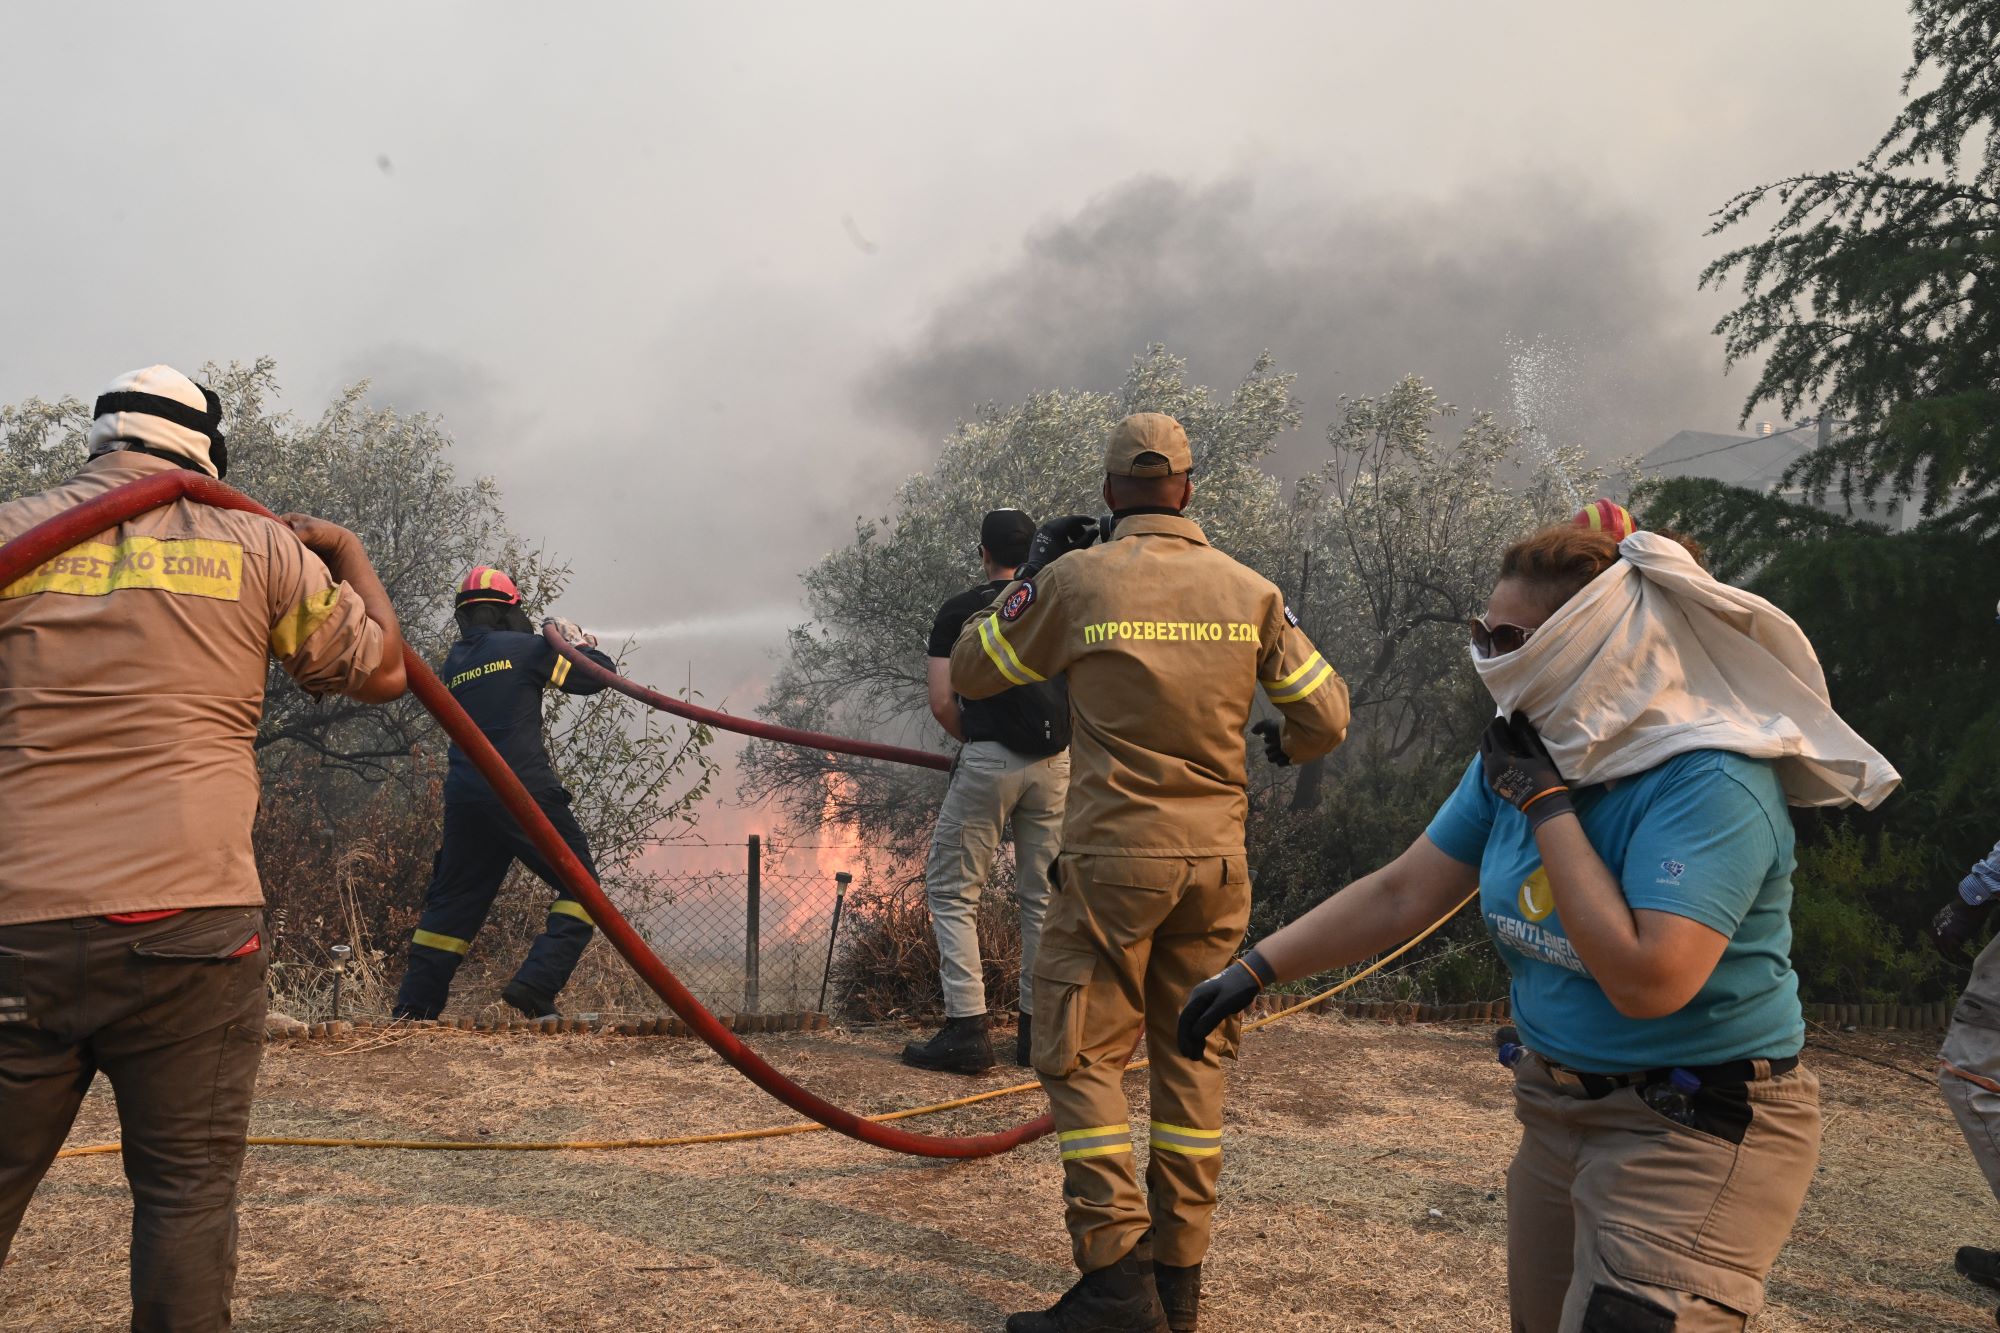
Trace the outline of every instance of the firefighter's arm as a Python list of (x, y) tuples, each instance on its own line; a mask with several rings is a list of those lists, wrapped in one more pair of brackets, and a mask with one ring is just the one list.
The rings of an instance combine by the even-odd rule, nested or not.
[(950, 684), (950, 658), (928, 657), (926, 661), (928, 703), (931, 714), (943, 730), (955, 740), (964, 741), (962, 716), (957, 697)]
[(368, 703), (387, 703), (405, 693), (404, 643), (394, 608), (358, 537), (335, 523), (300, 513), (288, 513), (279, 520), (298, 539), (277, 538), (271, 551), (271, 652), (298, 683), (314, 694), (341, 693)]
[(1264, 694), (1285, 718), (1278, 742), (1291, 763), (1304, 763), (1328, 753), (1343, 741), (1349, 721), (1348, 690), (1340, 677), (1280, 604), (1277, 614), (1266, 623), (1258, 673)]
[(1042, 569), (1033, 579), (1011, 583), (999, 593), (993, 604), (969, 617), (954, 645), (950, 661), (950, 685), (956, 693), (968, 699), (986, 699), (1013, 687), (1043, 681), (1067, 670), (1075, 637), (1070, 634), (1062, 589), (1065, 581), (1062, 564)]
[[(574, 672), (573, 663), (538, 635), (540, 651), (536, 660), (536, 666), (546, 683), (565, 693), (575, 695), (592, 695), (604, 689), (603, 683), (588, 675)], [(615, 673), (617, 669), (616, 662), (599, 649), (594, 642), (584, 643), (571, 640), (572, 645), (585, 657), (600, 666)]]

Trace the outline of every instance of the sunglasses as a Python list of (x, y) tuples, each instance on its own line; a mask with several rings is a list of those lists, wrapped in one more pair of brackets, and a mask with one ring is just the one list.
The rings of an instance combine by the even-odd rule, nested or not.
[(1536, 632), (1535, 628), (1524, 628), (1510, 624), (1490, 625), (1481, 617), (1472, 617), (1467, 623), (1474, 649), (1479, 657), (1488, 658), (1510, 654), (1521, 649)]

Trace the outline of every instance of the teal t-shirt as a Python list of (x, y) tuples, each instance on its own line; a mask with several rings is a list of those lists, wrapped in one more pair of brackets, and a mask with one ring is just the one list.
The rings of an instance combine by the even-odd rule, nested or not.
[(1706, 749), (1682, 754), (1640, 775), (1574, 790), (1575, 807), (1589, 842), (1622, 885), (1629, 906), (1693, 918), (1730, 938), (1707, 984), (1679, 1012), (1655, 1019), (1621, 1016), (1585, 968), (1564, 932), (1536, 843), (1523, 814), (1489, 790), (1477, 758), (1427, 829), (1428, 838), (1448, 856), (1479, 868), (1481, 913), (1510, 972), (1513, 1018), (1526, 1046), (1559, 1063), (1587, 1071), (1610, 1073), (1797, 1055), (1805, 1031), (1790, 959), (1794, 836), (1779, 782), (1768, 762)]

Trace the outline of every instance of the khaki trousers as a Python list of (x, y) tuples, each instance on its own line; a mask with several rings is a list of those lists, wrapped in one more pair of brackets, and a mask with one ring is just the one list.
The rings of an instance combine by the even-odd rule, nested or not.
[(987, 1013), (982, 961), (977, 930), (978, 904), (1003, 833), (1011, 824), (1015, 845), (1015, 883), (1021, 935), (1020, 1012), (1033, 1014), (1032, 979), (1042, 924), (1051, 893), (1050, 871), (1060, 846), (1070, 768), (1069, 751), (1039, 758), (1019, 754), (994, 741), (973, 741), (962, 747), (938, 816), (925, 873), (927, 897), (940, 952), (942, 986), (947, 1017), (971, 1017)]
[(259, 908), (196, 909), (143, 925), (118, 925), (93, 917), (0, 927), (0, 1210), (0, 1264), (4, 1260), (31, 1196), (65, 1138), (95, 1073), (106, 1073), (117, 1101), (124, 1167), (134, 1200), (131, 1246), (132, 1328), (140, 1330), (213, 1330), (227, 1327), (236, 1266), (236, 1188), (264, 1034), (266, 952), (230, 957), (264, 929)]
[(1557, 1082), (1540, 1058), (1529, 1054), (1517, 1066), (1517, 1113), (1524, 1135), (1507, 1177), (1510, 1306), (1514, 1333), (1718, 1333), (1743, 1329), (1763, 1304), (1765, 1277), (1794, 1224), (1817, 1163), (1821, 1123), (1816, 1076), (1802, 1067), (1732, 1089), (1708, 1089), (1696, 1097), (1697, 1126), (1680, 1125), (1647, 1106), (1633, 1087), (1594, 1100)]
[[(1244, 858), (1135, 858), (1063, 855), (1034, 976), (1037, 1020), (1033, 1032), (1033, 1063), (1052, 1104), (1064, 1176), (1067, 1221), (1079, 1270), (1092, 1272), (1122, 1259), (1150, 1227), (1155, 1261), (1177, 1267), (1200, 1263), (1208, 1248), (1220, 1168), (1223, 1082), (1220, 1056), (1234, 1053), (1239, 1024), (1232, 1022), (1197, 1062), (1179, 1055), (1175, 1035), (1179, 1010), (1194, 985), (1228, 965), (1247, 927), (1250, 888)], [(1136, 1186), (1123, 1069), (1143, 1032), (1150, 1057), (1151, 1111), (1146, 1194)]]
[(1970, 980), (1956, 1008), (1939, 1053), (1941, 1089), (1992, 1192), (2000, 1199), (2000, 935), (1996, 935), (1976, 959)]

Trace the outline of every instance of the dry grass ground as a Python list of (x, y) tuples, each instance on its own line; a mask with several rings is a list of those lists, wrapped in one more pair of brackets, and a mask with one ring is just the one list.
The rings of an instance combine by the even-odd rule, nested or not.
[[(650, 1151), (522, 1154), (252, 1149), (244, 1177), (238, 1325), (249, 1330), (997, 1330), (1007, 1311), (1045, 1303), (1069, 1281), (1053, 1150), (1040, 1143), (999, 1161), (945, 1165), (887, 1155), (827, 1133), (750, 1143)], [(1507, 1087), (1482, 1030), (1390, 1027), (1310, 1016), (1255, 1035), (1232, 1082), (1222, 1206), (1207, 1274), (1210, 1328), (1504, 1330), (1504, 1168), (1514, 1140)], [(429, 1031), (388, 1045), (321, 1043), (275, 1047), (266, 1061), (254, 1129), (261, 1134), (518, 1139), (653, 1136), (780, 1123), (790, 1118), (702, 1048), (685, 1041), (503, 1037)], [(1956, 1244), (2000, 1239), (2000, 1218), (1935, 1092), (1879, 1066), (1819, 1049), (1809, 1053), (1825, 1082), (1828, 1123), (1822, 1173), (1773, 1279), (1764, 1330), (1992, 1328), (1992, 1304), (1949, 1271)], [(0, 1325), (10, 1330), (122, 1328), (128, 1205), (115, 1157), (59, 1161), (32, 1206), (0, 1282)], [(893, 1060), (903, 1032), (764, 1038), (774, 1060), (810, 1085), (872, 1111), (963, 1093), (967, 1080), (909, 1072)], [(1039, 1109), (1028, 1097), (920, 1123), (939, 1133), (993, 1127)], [(1928, 1066), (1930, 1040), (1846, 1038), (1844, 1043), (1912, 1070)], [(88, 1099), (72, 1142), (101, 1142), (116, 1133), (112, 1101), (101, 1084)]]

